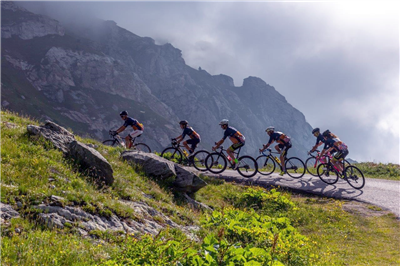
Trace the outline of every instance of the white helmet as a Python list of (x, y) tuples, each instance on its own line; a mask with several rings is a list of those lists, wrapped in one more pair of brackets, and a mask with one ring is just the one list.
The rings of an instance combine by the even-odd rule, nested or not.
[(228, 122), (230, 122), (226, 119), (224, 119), (220, 121), (219, 125), (228, 125)]
[(267, 133), (271, 131), (274, 131), (274, 127), (273, 126), (269, 126), (269, 128), (268, 126), (266, 130), (265, 130)]

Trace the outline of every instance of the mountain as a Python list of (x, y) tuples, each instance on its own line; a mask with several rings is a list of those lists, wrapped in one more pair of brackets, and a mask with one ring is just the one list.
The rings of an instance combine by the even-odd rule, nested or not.
[(257, 77), (245, 78), (241, 87), (234, 86), (233, 79), (226, 75), (211, 75), (207, 71), (193, 68), (185, 64), (181, 51), (170, 44), (157, 45), (152, 38), (138, 36), (120, 27), (113, 21), (94, 21), (82, 25), (76, 24), (61, 25), (58, 21), (48, 17), (30, 12), (14, 3), (2, 1), (2, 108), (20, 112), (39, 119), (50, 119), (72, 130), (79, 135), (90, 136), (100, 140), (107, 138), (109, 129), (115, 129), (123, 124), (118, 114), (123, 110), (127, 110), (131, 116), (136, 118), (145, 125), (145, 132), (142, 140), (150, 145), (153, 150), (160, 151), (169, 144), (170, 138), (178, 136), (181, 132), (178, 122), (184, 119), (202, 136), (201, 148), (210, 149), (214, 142), (220, 140), (223, 134), (218, 124), (222, 118), (230, 119), (230, 124), (246, 135), (245, 153), (256, 156), (260, 147), (270, 139), (265, 132), (266, 127), (272, 125), (278, 130), (286, 133), (292, 138), (293, 146), (289, 154), (304, 157), (315, 141), (311, 133), (312, 129), (301, 112), (290, 105), (276, 89)]

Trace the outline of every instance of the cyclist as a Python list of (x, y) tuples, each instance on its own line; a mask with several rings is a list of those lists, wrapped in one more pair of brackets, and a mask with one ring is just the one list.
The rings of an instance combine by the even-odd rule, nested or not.
[(326, 151), (321, 152), (321, 157), (324, 153), (322, 152), (328, 153), (333, 151), (336, 152), (332, 158), (332, 161), (333, 165), (337, 167), (340, 171), (341, 172), (343, 172), (343, 166), (341, 162), (348, 154), (349, 153), (347, 145), (343, 142), (335, 135), (328, 130), (327, 130), (323, 132), (323, 136), (325, 140), (325, 142), (328, 148)]
[(277, 131), (275, 133), (275, 131), (274, 127), (270, 126), (265, 130), (270, 137), (269, 142), (265, 145), (262, 146), (264, 147), (258, 151), (262, 152), (266, 149), (275, 141), (279, 144), (275, 146), (275, 148), (280, 155), (280, 160), (282, 168), (282, 170), (279, 175), (283, 176), (286, 172), (285, 165), (285, 157), (289, 149), (292, 147), (291, 140), (288, 136), (281, 132)]
[[(317, 138), (316, 143), (313, 147), (308, 153), (308, 155), (312, 155), (310, 154), (315, 151), (317, 148), (323, 144), (325, 144), (323, 150), (326, 150), (327, 148), (327, 146), (325, 142), (325, 139), (321, 133), (319, 128), (315, 128), (312, 130), (312, 134)], [(326, 158), (325, 161), (326, 163)]]
[(135, 119), (128, 117), (128, 112), (123, 110), (120, 114), (121, 119), (125, 121), (125, 122), (120, 128), (115, 131), (115, 135), (120, 133), (125, 130), (128, 126), (132, 126), (133, 131), (125, 137), (126, 145), (127, 148), (130, 149), (133, 143), (131, 141), (132, 139), (137, 137), (143, 134), (144, 126)]
[[(178, 145), (183, 139), (184, 139), (187, 134), (190, 138), (189, 140), (183, 142), (184, 147), (188, 150), (189, 154), (188, 157), (192, 157), (197, 146), (200, 141), (201, 141), (200, 136), (196, 131), (194, 131), (192, 127), (188, 127), (188, 122), (185, 120), (183, 120), (179, 122), (181, 129), (183, 129), (183, 134), (174, 139), (177, 140)], [(192, 144), (190, 149), (188, 144)]]
[(238, 161), (236, 157), (235, 159), (235, 155), (234, 151), (241, 147), (245, 145), (245, 139), (244, 135), (240, 133), (237, 129), (234, 128), (229, 126), (228, 123), (229, 121), (226, 119), (222, 119), (219, 124), (225, 131), (222, 139), (216, 143), (216, 146), (212, 147), (214, 151), (219, 148), (220, 145), (224, 142), (227, 137), (231, 140), (233, 144), (226, 150), (229, 156), (228, 157), (231, 161), (233, 170), (234, 169), (235, 171), (238, 165)]

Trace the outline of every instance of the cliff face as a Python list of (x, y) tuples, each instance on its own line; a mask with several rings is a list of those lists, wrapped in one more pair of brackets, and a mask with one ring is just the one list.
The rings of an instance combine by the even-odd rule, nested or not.
[(314, 140), (311, 134), (311, 126), (307, 123), (303, 114), (289, 104), (283, 96), (261, 79), (254, 77), (245, 78), (242, 87), (235, 87), (231, 77), (224, 75), (211, 75), (203, 70), (196, 70), (186, 65), (180, 51), (169, 44), (158, 45), (150, 38), (140, 37), (118, 26), (113, 21), (98, 21), (89, 26), (68, 25), (63, 27), (55, 20), (31, 13), (10, 2), (2, 2), (2, 106), (17, 111), (21, 111), (36, 117), (50, 118), (72, 129), (77, 133), (91, 135), (99, 139), (104, 139), (109, 129), (119, 127), (122, 123), (118, 115), (119, 111), (126, 109), (134, 117), (143, 122), (146, 128), (143, 140), (159, 151), (169, 144), (169, 139), (181, 133), (177, 121), (185, 119), (201, 134), (202, 140), (201, 148), (209, 149), (213, 143), (221, 138), (223, 133), (217, 122), (224, 118), (230, 119), (232, 125), (242, 132), (247, 139), (245, 152), (255, 156), (259, 147), (269, 139), (264, 130), (267, 126), (272, 125), (291, 136), (293, 140), (293, 154), (302, 155), (313, 145)]

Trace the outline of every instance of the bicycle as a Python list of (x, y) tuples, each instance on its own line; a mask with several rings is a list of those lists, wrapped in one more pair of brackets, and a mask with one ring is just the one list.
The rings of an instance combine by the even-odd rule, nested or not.
[[(271, 152), (273, 151), (269, 148), (266, 150), (270, 153), (266, 154), (264, 151), (256, 160), (258, 165), (259, 165), (258, 172), (263, 175), (268, 175), (272, 174), (275, 170), (277, 165), (279, 166), (281, 171), (283, 171), (280, 161), (278, 157), (271, 155), (274, 154), (281, 154), (277, 152)], [(285, 154), (284, 158), (285, 162), (285, 166), (286, 172), (289, 176), (296, 179), (300, 178), (304, 175), (306, 170), (304, 164), (302, 160), (296, 157), (292, 157), (287, 159)]]
[[(227, 160), (230, 164), (230, 168), (234, 169), (234, 165), (227, 155), (225, 155), (226, 150), (221, 146), (219, 147), (220, 151), (218, 152), (214, 152), (209, 154), (205, 160), (207, 169), (209, 172), (216, 174), (222, 173), (227, 167)], [(238, 160), (238, 164), (236, 169), (242, 177), (248, 178), (253, 177), (257, 172), (258, 167), (255, 159), (250, 156), (244, 155), (239, 158), (241, 148), (239, 148), (237, 152), (234, 152), (236, 157)]]
[[(111, 130), (110, 129), (109, 134), (112, 138), (113, 139), (109, 139), (102, 142), (104, 145), (111, 146), (121, 146), (125, 148), (126, 148), (126, 146), (125, 142), (115, 131)], [(140, 135), (134, 138), (131, 138), (132, 145), (130, 149), (146, 152), (151, 153), (151, 149), (150, 148), (147, 144), (143, 143), (135, 143), (136, 138), (142, 136)]]
[(183, 146), (177, 143), (176, 139), (171, 139), (171, 147), (168, 147), (162, 151), (161, 156), (162, 157), (176, 162), (176, 163), (190, 166), (193, 165), (197, 170), (202, 171), (206, 171), (207, 169), (205, 165), (205, 158), (210, 154), (208, 151), (204, 150), (200, 150), (196, 152), (191, 156), (189, 157), (187, 152), (183, 147)]
[(345, 160), (343, 160), (343, 171), (341, 171), (331, 162), (331, 158), (328, 156), (328, 163), (323, 163), (318, 166), (317, 171), (319, 177), (323, 182), (332, 185), (339, 181), (339, 177), (346, 180), (350, 186), (356, 189), (362, 189), (365, 184), (365, 179), (362, 171), (355, 166), (351, 165), (345, 167)]
[[(330, 154), (326, 154), (322, 157), (320, 156), (320, 152), (319, 150), (315, 150), (314, 152), (310, 153), (310, 157), (305, 161), (305, 164), (307, 172), (313, 176), (318, 177), (318, 175), (316, 172), (317, 167), (322, 163), (326, 163), (325, 159), (326, 157), (330, 157), (331, 159), (332, 155)], [(345, 161), (345, 165), (346, 167), (351, 165), (351, 163), (346, 160)], [(317, 151), (317, 155), (316, 156), (312, 154)]]

